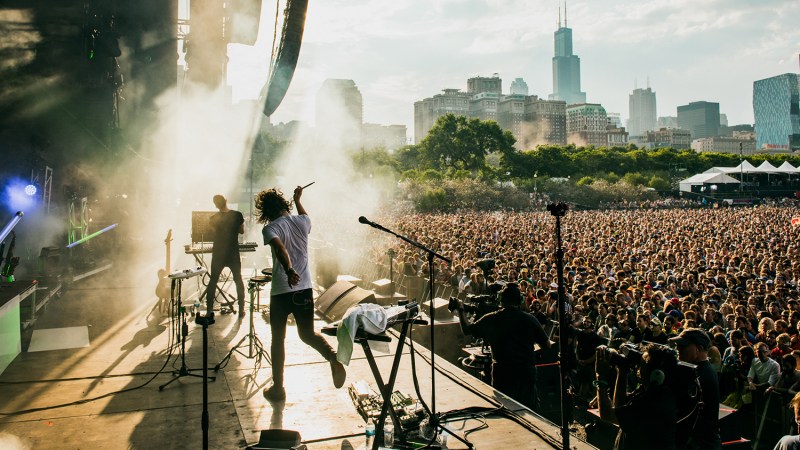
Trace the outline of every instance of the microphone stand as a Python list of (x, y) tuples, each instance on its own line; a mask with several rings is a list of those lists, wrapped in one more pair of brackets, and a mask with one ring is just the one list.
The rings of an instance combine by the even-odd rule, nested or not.
[(374, 228), (392, 235), (425, 252), (426, 252), (429, 272), (429, 304), (430, 330), (431, 374), (431, 399), (430, 424), (432, 428), (433, 434), (430, 442), (434, 441), (440, 429), (445, 432), (451, 435), (471, 449), (473, 445), (461, 437), (450, 431), (440, 424), (436, 413), (435, 390), (435, 344), (434, 321), (435, 317), (434, 300), (434, 258), (438, 258), (451, 265), (451, 260), (431, 249), (413, 240), (368, 220), (362, 216), (359, 218), (359, 222), (372, 226)]
[(568, 208), (565, 203), (548, 204), (547, 209), (556, 219), (555, 235), (556, 239), (556, 256), (558, 288), (559, 345), (560, 356), (559, 360), (561, 393), (561, 419), (562, 449), (570, 449), (569, 414), (572, 407), (568, 389), (569, 383), (568, 367), (564, 363), (564, 356), (569, 352), (568, 339), (569, 322), (566, 316), (566, 295), (564, 281), (564, 269), (563, 252), (561, 236), (561, 217), (565, 216)]

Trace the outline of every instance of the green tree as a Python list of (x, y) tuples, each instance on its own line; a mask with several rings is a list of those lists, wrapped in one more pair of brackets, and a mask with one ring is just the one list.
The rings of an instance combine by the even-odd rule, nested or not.
[(494, 121), (486, 121), (448, 114), (438, 118), (436, 122), (427, 135), (418, 146), (419, 156), (424, 166), (436, 169), (475, 170), (483, 169), (486, 164), (486, 156), (491, 153), (498, 152), (504, 155), (514, 151), (515, 140), (509, 131), (503, 131)]
[(668, 180), (667, 180), (662, 177), (657, 176), (653, 175), (647, 183), (648, 187), (652, 188), (658, 191), (667, 191), (672, 189), (672, 187)]
[(622, 181), (626, 182), (632, 186), (637, 186), (646, 184), (649, 180), (638, 172), (629, 172), (622, 177)]

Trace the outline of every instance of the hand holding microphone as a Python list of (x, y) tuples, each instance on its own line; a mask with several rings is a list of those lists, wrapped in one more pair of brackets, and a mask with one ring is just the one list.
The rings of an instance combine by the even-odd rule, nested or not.
[(304, 189), (314, 184), (316, 182), (312, 182), (302, 187), (301, 186), (297, 186), (294, 191), (293, 198), (293, 202), (296, 203), (299, 201), (301, 196)]

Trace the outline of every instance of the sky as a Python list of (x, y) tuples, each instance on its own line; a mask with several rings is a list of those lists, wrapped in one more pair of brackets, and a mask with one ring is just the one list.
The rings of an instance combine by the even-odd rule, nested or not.
[[(508, 93), (512, 81), (519, 76), (527, 82), (530, 94), (545, 98), (552, 93), (553, 32), (557, 29), (559, 10), (564, 18), (564, 3), (551, 0), (310, 0), (304, 37), (297, 69), (283, 103), (270, 120), (275, 123), (299, 120), (314, 125), (315, 95), (326, 78), (354, 79), (363, 97), (363, 118), (366, 123), (407, 125), (409, 138), (413, 137), (413, 103), (450, 87), (465, 90), (468, 77), (499, 75), (503, 81), (503, 93)], [(573, 31), (573, 50), (581, 59), (581, 89), (587, 93), (587, 102), (602, 104), (606, 110), (628, 118), (628, 96), (635, 87), (651, 87), (657, 94), (657, 116), (676, 116), (676, 107), (694, 101), (718, 102), (730, 125), (753, 123), (752, 88), (754, 81), (789, 72), (800, 73), (800, 0), (587, 0), (567, 3), (567, 24)], [(255, 98), (265, 81), (275, 13), (274, 2), (264, 2), (259, 39), (255, 46), (232, 45), (230, 49), (229, 82), (233, 87), (234, 98)]]

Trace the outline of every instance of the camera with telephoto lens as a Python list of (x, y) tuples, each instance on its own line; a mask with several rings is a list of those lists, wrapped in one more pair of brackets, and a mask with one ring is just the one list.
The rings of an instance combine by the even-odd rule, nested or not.
[[(476, 320), (486, 314), (498, 310), (500, 306), (496, 295), (473, 295), (469, 294), (463, 304), (465, 312), (476, 316)], [(459, 299), (451, 297), (448, 304), (448, 309), (452, 312), (457, 311)]]
[(642, 358), (642, 353), (636, 344), (628, 343), (623, 343), (618, 350), (610, 348), (605, 348), (606, 358), (611, 366), (626, 368), (630, 369), (636, 367)]
[(568, 204), (561, 202), (556, 203), (547, 205), (547, 211), (551, 213), (551, 215), (556, 216), (565, 216), (568, 209)]

